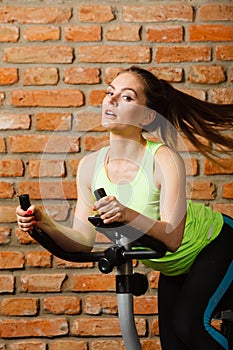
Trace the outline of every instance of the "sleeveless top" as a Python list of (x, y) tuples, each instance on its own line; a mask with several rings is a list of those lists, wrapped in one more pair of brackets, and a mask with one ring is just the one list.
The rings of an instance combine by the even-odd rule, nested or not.
[[(96, 163), (95, 170), (92, 182), (92, 193), (95, 189), (103, 187), (108, 195), (114, 196), (124, 205), (142, 214), (155, 220), (160, 220), (160, 192), (154, 183), (154, 155), (163, 143), (158, 143), (147, 141), (145, 151), (136, 177), (129, 183), (124, 182), (117, 184), (111, 182), (108, 177), (105, 170), (105, 160), (110, 147), (103, 147), (100, 151)], [(196, 257), (205, 246), (218, 236), (223, 225), (223, 217), (221, 213), (215, 211), (201, 203), (197, 203), (187, 200), (187, 214), (185, 228), (182, 243), (175, 253), (167, 252), (164, 257), (157, 259), (153, 259), (143, 260), (142, 263), (169, 276), (187, 273)]]

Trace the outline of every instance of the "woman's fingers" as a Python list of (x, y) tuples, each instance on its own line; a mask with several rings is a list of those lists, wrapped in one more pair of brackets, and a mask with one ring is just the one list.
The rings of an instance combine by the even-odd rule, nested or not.
[(35, 218), (33, 214), (34, 212), (34, 206), (32, 206), (26, 211), (24, 211), (19, 205), (16, 209), (16, 213), (18, 226), (22, 231), (27, 231), (31, 229), (33, 225), (33, 222), (35, 222)]
[(95, 202), (94, 206), (98, 213), (101, 217), (102, 221), (103, 219), (105, 224), (117, 221), (119, 222), (124, 221), (124, 215), (125, 207), (113, 196), (107, 196)]

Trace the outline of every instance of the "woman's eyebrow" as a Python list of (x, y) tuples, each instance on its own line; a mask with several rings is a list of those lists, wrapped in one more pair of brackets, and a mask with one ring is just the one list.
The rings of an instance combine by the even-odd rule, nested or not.
[[(135, 95), (138, 96), (136, 91), (132, 88), (130, 88), (126, 87), (121, 90), (122, 91), (129, 90), (133, 92), (134, 92)], [(115, 87), (114, 86), (110, 84), (108, 87), (110, 87), (115, 90)]]

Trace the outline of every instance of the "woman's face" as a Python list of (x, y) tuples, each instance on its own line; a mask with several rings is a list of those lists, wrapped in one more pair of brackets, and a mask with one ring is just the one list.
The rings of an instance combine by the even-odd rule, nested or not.
[(106, 96), (103, 101), (102, 106), (102, 125), (111, 130), (116, 129), (120, 129), (132, 126), (138, 128), (142, 128), (146, 117), (150, 110), (146, 106), (146, 98), (144, 92), (144, 88), (143, 84), (137, 76), (133, 73), (129, 72), (125, 72), (116, 77), (107, 89)]

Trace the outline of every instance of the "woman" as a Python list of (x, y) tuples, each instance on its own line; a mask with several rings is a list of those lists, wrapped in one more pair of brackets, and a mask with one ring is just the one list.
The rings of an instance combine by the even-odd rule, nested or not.
[[(110, 131), (110, 146), (102, 149), (83, 158), (80, 164), (77, 175), (78, 200), (72, 229), (59, 225), (33, 205), (26, 213), (19, 206), (16, 211), (20, 229), (27, 232), (35, 224), (65, 249), (72, 251), (91, 251), (95, 240), (95, 231), (87, 219), (94, 211), (98, 211), (105, 223), (123, 222), (165, 243), (169, 251), (163, 258), (144, 261), (145, 264), (161, 272), (159, 284), (159, 321), (161, 341), (163, 350), (204, 349), (218, 350), (227, 348), (227, 340), (210, 326), (210, 320), (215, 307), (232, 285), (233, 271), (233, 220), (200, 204), (186, 201), (185, 170), (182, 158), (173, 148), (174, 134), (174, 127), (181, 132), (205, 155), (214, 157), (214, 151), (209, 143), (203, 142), (201, 136), (221, 146), (232, 151), (232, 140), (220, 131), (232, 128), (233, 108), (229, 105), (217, 105), (201, 101), (178, 91), (164, 81), (158, 79), (147, 71), (137, 67), (131, 67), (118, 75), (107, 89), (102, 108), (102, 124)], [(156, 130), (162, 142), (149, 142), (143, 136), (143, 131)], [(95, 202), (93, 191), (100, 187), (104, 187), (108, 195)]]

